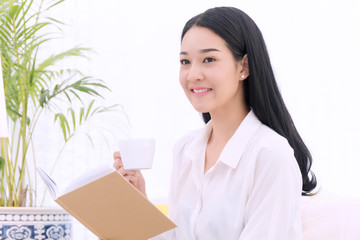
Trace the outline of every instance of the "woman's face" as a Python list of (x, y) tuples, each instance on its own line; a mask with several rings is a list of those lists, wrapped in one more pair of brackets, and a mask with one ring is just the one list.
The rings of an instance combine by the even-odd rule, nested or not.
[(245, 56), (241, 61), (236, 61), (232, 53), (224, 40), (212, 31), (207, 28), (195, 26), (189, 29), (184, 36), (181, 44), (180, 61), (180, 82), (187, 97), (195, 109), (199, 112), (210, 112), (210, 114), (218, 112), (232, 111), (240, 105), (243, 100), (243, 93), (242, 82), (248, 75), (244, 67)]

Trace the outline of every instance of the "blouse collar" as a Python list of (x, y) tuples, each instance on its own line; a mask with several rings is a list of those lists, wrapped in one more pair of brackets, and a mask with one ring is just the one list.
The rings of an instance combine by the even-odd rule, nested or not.
[[(262, 124), (258, 119), (252, 109), (247, 115), (233, 135), (227, 143), (224, 148), (217, 162), (221, 162), (234, 169), (236, 168), (241, 158), (246, 147), (250, 141), (252, 137), (257, 130)], [(191, 143), (186, 154), (189, 159), (193, 160), (198, 159), (203, 153), (206, 146), (212, 130), (212, 124), (210, 120), (203, 129), (201, 129), (199, 133)]]

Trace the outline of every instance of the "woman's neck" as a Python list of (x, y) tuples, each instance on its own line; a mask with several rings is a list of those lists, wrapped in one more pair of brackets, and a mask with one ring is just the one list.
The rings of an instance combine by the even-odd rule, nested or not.
[(208, 144), (212, 143), (217, 144), (224, 146), (227, 142), (233, 135), (250, 110), (247, 106), (241, 108), (237, 111), (231, 111), (223, 112), (211, 113), (212, 128), (212, 132), (208, 142)]
[(214, 166), (218, 159), (226, 144), (233, 135), (250, 110), (246, 107), (243, 108), (239, 108), (242, 110), (233, 111), (229, 111), (220, 113), (221, 112), (211, 114), (212, 127), (212, 131), (207, 144), (205, 157), (204, 172), (205, 173), (213, 166)]

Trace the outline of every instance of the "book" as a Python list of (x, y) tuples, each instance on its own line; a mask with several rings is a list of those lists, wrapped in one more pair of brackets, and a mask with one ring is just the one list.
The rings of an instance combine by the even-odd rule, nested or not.
[(55, 201), (70, 214), (102, 240), (145, 240), (172, 229), (177, 226), (118, 172), (110, 166), (102, 166), (88, 172), (71, 182), (67, 187), (60, 191), (55, 182), (42, 168), (38, 167), (37, 170)]

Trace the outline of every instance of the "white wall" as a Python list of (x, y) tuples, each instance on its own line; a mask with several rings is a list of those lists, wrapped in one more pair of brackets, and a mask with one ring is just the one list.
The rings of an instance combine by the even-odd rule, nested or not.
[[(113, 91), (106, 97), (109, 104), (118, 103), (123, 106), (131, 122), (131, 127), (125, 132), (114, 126), (126, 123), (119, 115), (110, 115), (100, 120), (113, 122), (115, 137), (110, 138), (110, 147), (105, 146), (99, 138), (96, 149), (92, 150), (80, 138), (67, 148), (55, 175), (63, 184), (73, 177), (100, 163), (112, 162), (112, 153), (116, 148), (116, 139), (124, 137), (130, 132), (132, 137), (153, 137), (158, 141), (153, 169), (144, 171), (147, 182), (147, 189), (150, 200), (159, 201), (167, 196), (172, 157), (171, 153), (174, 142), (188, 130), (202, 126), (199, 114), (194, 111), (183, 94), (178, 81), (180, 34), (184, 23), (191, 17), (212, 6), (229, 5), (243, 9), (257, 22), (264, 35), (281, 90), (297, 127), (311, 151), (314, 159), (314, 170), (323, 188), (338, 194), (360, 197), (360, 176), (357, 172), (360, 167), (358, 151), (360, 144), (358, 137), (360, 133), (360, 96), (359, 92), (360, 80), (358, 71), (360, 64), (360, 3), (356, 0), (326, 1), (316, 0), (292, 1), (280, 0), (268, 1), (264, 0), (222, 1), (177, 1), (69, 0), (64, 2), (54, 14), (68, 24), (64, 29), (66, 34), (65, 39), (57, 48), (66, 48), (80, 44), (92, 48), (97, 52), (90, 55), (90, 61), (78, 62), (74, 63), (89, 74), (105, 80)], [(77, 239), (89, 239), (89, 235), (81, 233)], [(47, 140), (43, 140), (44, 148), (49, 148)]]

